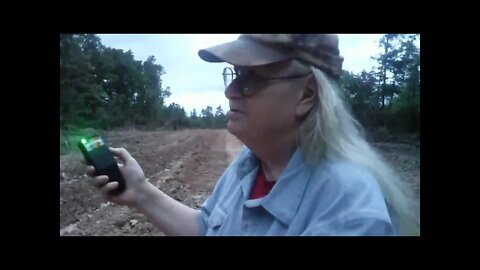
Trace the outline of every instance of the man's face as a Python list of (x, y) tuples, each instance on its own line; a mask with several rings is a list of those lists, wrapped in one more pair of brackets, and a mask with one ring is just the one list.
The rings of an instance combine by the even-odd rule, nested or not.
[[(257, 67), (242, 68), (236, 67), (237, 77), (225, 90), (225, 95), (229, 100), (230, 110), (227, 114), (228, 122), (227, 127), (229, 131), (240, 139), (245, 142), (261, 142), (271, 136), (291, 131), (298, 127), (298, 118), (295, 113), (298, 102), (301, 96), (301, 92), (306, 86), (310, 73), (309, 69), (294, 60)], [(247, 94), (242, 94), (242, 91)]]

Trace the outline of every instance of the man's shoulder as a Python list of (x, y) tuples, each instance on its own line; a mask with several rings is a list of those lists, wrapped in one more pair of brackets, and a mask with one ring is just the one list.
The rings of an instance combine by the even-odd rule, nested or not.
[(338, 161), (329, 161), (315, 167), (313, 174), (306, 192), (306, 196), (315, 202), (316, 207), (312, 215), (317, 216), (325, 217), (325, 213), (329, 213), (343, 222), (347, 220), (361, 219), (364, 220), (369, 219), (382, 220), (391, 223), (386, 204), (384, 195), (376, 178), (373, 172), (366, 167), (351, 161), (340, 160)]
[(367, 167), (348, 160), (337, 160), (333, 161), (329, 160), (330, 161), (325, 161), (313, 167), (313, 181), (311, 181), (311, 185), (321, 185), (326, 188), (335, 189), (336, 192), (348, 193), (368, 189), (378, 189), (378, 184), (375, 176)]

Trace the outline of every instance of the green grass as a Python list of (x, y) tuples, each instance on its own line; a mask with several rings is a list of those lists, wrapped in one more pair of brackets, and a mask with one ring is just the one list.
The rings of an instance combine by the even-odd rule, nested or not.
[(68, 130), (62, 129), (60, 129), (60, 155), (63, 155), (73, 153), (80, 153), (80, 151), (77, 145), (77, 144), (82, 138), (88, 134), (93, 132), (98, 134), (102, 134), (104, 133), (100, 130), (92, 129), (87, 129), (69, 128)]
[(60, 154), (62, 155), (77, 151), (79, 151), (76, 145), (78, 141), (79, 139), (80, 141), (81, 137), (80, 133), (77, 133), (69, 131), (60, 131)]

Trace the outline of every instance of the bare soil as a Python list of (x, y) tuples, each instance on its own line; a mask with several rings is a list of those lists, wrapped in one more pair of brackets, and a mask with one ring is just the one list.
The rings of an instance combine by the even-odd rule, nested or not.
[[(241, 142), (225, 130), (199, 130), (161, 131), (114, 131), (106, 134), (110, 145), (114, 147), (124, 147), (134, 156), (144, 170), (147, 180), (175, 199), (191, 207), (198, 209), (207, 196), (211, 193), (216, 182), (230, 162), (235, 158), (241, 146)], [(85, 167), (81, 162), (82, 155), (78, 152), (60, 156), (60, 235), (79, 236), (85, 235), (92, 236), (160, 236), (165, 235), (150, 223), (144, 215), (124, 206), (115, 205), (104, 201), (99, 192), (89, 185), (88, 178), (85, 174)], [(415, 183), (419, 183), (420, 150), (418, 146), (387, 143), (374, 143), (375, 147), (393, 164), (403, 177)]]

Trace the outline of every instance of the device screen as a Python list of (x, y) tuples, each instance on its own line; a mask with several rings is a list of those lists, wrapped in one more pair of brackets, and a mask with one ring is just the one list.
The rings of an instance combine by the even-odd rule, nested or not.
[(93, 136), (95, 137), (91, 137), (88, 141), (87, 139), (82, 139), (81, 141), (85, 147), (85, 150), (86, 148), (87, 152), (90, 152), (96, 149), (105, 144), (100, 136)]
[(116, 163), (111, 154), (107, 146), (103, 140), (101, 136), (96, 135), (87, 139), (82, 139), (81, 142), (84, 146), (86, 151), (87, 151), (88, 155), (92, 161), (94, 166), (98, 169), (104, 169)]

